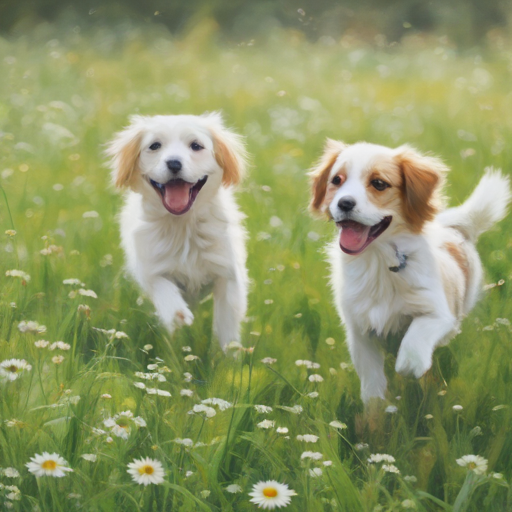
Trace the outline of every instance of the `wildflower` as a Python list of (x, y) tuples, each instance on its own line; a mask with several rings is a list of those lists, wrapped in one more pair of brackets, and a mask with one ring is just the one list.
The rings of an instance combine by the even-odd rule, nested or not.
[(146, 387), (144, 383), (140, 382), (133, 382), (134, 386), (140, 389), (145, 389)]
[(185, 355), (184, 359), (186, 362), (195, 361), (193, 360), (197, 360), (201, 359), (199, 357), (195, 355), (190, 354), (186, 356)]
[(110, 399), (113, 397), (110, 394), (106, 393), (105, 393), (101, 395), (101, 398), (104, 399)]
[(185, 476), (185, 478), (188, 478), (194, 474), (194, 472), (189, 470), (190, 471), (186, 471)]
[(463, 406), (461, 405), (455, 405), (451, 408), (455, 411), (458, 412), (463, 410)]
[(272, 428), (275, 426), (275, 421), (269, 420), (263, 420), (263, 421), (257, 424), (256, 426), (259, 428), (267, 429)]
[(397, 413), (398, 409), (396, 406), (392, 405), (388, 406), (387, 406), (385, 410), (386, 413), (393, 414)]
[(153, 373), (135, 372), (135, 376), (142, 379), (147, 380), (157, 380), (160, 382), (166, 382), (166, 377), (159, 373)]
[(219, 398), (209, 398), (201, 401), (202, 404), (210, 405), (214, 405), (218, 406), (220, 411), (223, 411), (227, 409), (232, 407), (232, 403), (229, 402)]
[(267, 414), (272, 412), (273, 411), (272, 407), (263, 405), (254, 405), (255, 410), (259, 413), (262, 414)]
[(23, 359), (10, 359), (4, 361), (0, 363), (0, 380), (4, 380), (13, 381), (17, 379), (25, 371), (30, 371), (33, 367)]
[(298, 441), (302, 441), (308, 443), (315, 443), (318, 441), (319, 437), (314, 435), (307, 434), (305, 435), (297, 435), (296, 438)]
[(267, 358), (264, 358), (260, 361), (264, 364), (271, 365), (277, 362), (277, 359), (269, 357), (265, 357)]
[(285, 411), (290, 412), (294, 414), (300, 414), (304, 411), (303, 410), (302, 406), (298, 405), (295, 405), (291, 407), (285, 406), (277, 406), (280, 408)]
[(38, 324), (38, 322), (34, 321), (22, 321), (18, 324), (18, 328), (20, 332), (25, 333), (36, 333), (41, 334), (45, 332), (46, 332), (46, 326)]
[(95, 454), (82, 454), (81, 457), (82, 458), (87, 461), (92, 462), (96, 462), (97, 460), (97, 455)]
[(148, 366), (147, 364), (147, 369), (152, 370), (150, 371), (158, 370), (158, 364), (149, 364)]
[(318, 374), (313, 374), (309, 376), (308, 379), (311, 382), (323, 382), (323, 380), (324, 380), (322, 376)]
[(62, 363), (64, 361), (64, 357), (61, 355), (57, 356), (52, 357), (52, 362), (57, 365)]
[(146, 427), (146, 423), (144, 419), (140, 417), (134, 417), (132, 411), (125, 411), (117, 414), (113, 417), (107, 419), (103, 422), (105, 427), (109, 428), (112, 434), (116, 436), (126, 440), (129, 436), (131, 431), (131, 423), (138, 427)]
[(148, 351), (154, 348), (153, 347), (151, 344), (147, 344), (143, 346), (144, 350)]
[(322, 476), (323, 474), (323, 472), (321, 468), (311, 468), (313, 469), (309, 469), (309, 475), (314, 478), (317, 478)]
[(433, 415), (431, 414), (427, 414), (426, 416), (425, 414), (425, 419), (429, 420), (432, 419), (433, 419)]
[(417, 478), (413, 475), (407, 475), (403, 477), (404, 480), (408, 482), (413, 483), (417, 482)]
[(19, 428), (24, 428), (25, 424), (25, 423), (17, 419), (14, 418), (10, 420), (5, 420), (5, 423), (8, 428), (18, 427)]
[(401, 507), (405, 509), (416, 509), (416, 506), (413, 500), (407, 499), (403, 501), (402, 500)]
[(5, 231), (5, 234), (8, 236), (14, 237), (17, 233), (16, 231), (12, 229), (9, 229)]
[(240, 485), (236, 484), (231, 484), (225, 488), (226, 491), (230, 493), (238, 493), (242, 492), (242, 488)]
[(183, 438), (185, 439), (177, 438), (172, 441), (178, 444), (182, 445), (186, 447), (192, 447), (194, 444), (193, 440), (189, 438)]
[(74, 278), (71, 278), (63, 280), (63, 284), (65, 285), (78, 286), (85, 286), (81, 281), (81, 280)]
[(308, 369), (318, 369), (320, 368), (320, 364), (315, 362), (312, 362), (308, 360), (298, 360), (295, 362), (296, 366), (304, 366)]
[(206, 419), (212, 418), (216, 415), (216, 411), (213, 408), (203, 404), (196, 404), (191, 411), (187, 412), (190, 414), (196, 414), (203, 413)]
[(134, 482), (146, 486), (150, 484), (161, 484), (164, 480), (164, 470), (162, 464), (158, 460), (147, 458), (134, 459), (132, 463), (129, 463), (127, 472), (131, 475)]
[(211, 492), (210, 490), (204, 490), (200, 492), (201, 497), (204, 499), (208, 498), (210, 496)]
[(193, 378), (192, 374), (188, 372), (186, 372), (182, 375), (184, 375), (184, 381), (187, 382), (191, 382)]
[(288, 428), (284, 427), (277, 427), (276, 432), (280, 434), (287, 434), (289, 432)]
[(182, 389), (181, 388), (180, 393), (181, 396), (192, 397), (194, 393), (193, 390), (187, 389)]
[(392, 456), (388, 454), (382, 454), (378, 453), (376, 454), (371, 454), (369, 459), (368, 460), (369, 463), (378, 463), (382, 462), (393, 463), (395, 462), (395, 458)]
[(39, 340), (35, 342), (34, 341), (34, 345), (38, 348), (45, 348), (49, 346), (51, 342), (43, 340)]
[(10, 467), (6, 468), (3, 471), (4, 476), (8, 478), (18, 478), (20, 475), (18, 471), (14, 468)]
[(343, 423), (336, 420), (333, 421), (329, 423), (329, 425), (334, 428), (342, 430), (347, 428), (347, 425)]
[(62, 342), (63, 341), (59, 341), (52, 343), (50, 346), (50, 350), (60, 349), (61, 350), (70, 350), (71, 346), (70, 344)]
[(249, 495), (252, 497), (250, 502), (257, 504), (259, 508), (270, 509), (285, 507), (291, 502), (291, 497), (296, 495), (296, 492), (288, 488), (286, 484), (279, 483), (273, 479), (268, 481), (261, 481), (254, 485), (252, 491)]
[(323, 454), (322, 454), (319, 452), (306, 451), (301, 454), (301, 460), (306, 459), (319, 460), (323, 458)]
[(361, 451), (368, 448), (370, 446), (366, 443), (358, 443), (355, 445), (355, 449), (358, 451)]
[(96, 293), (92, 290), (87, 290), (83, 288), (81, 288), (78, 290), (78, 294), (89, 297), (97, 299), (98, 298)]
[(182, 346), (182, 351), (185, 352), (191, 352), (192, 350), (193, 349), (189, 346)]
[(42, 455), (37, 454), (33, 457), (31, 457), (31, 462), (25, 464), (29, 471), (37, 477), (47, 476), (60, 477), (64, 477), (67, 472), (72, 472), (73, 470), (68, 467), (68, 463), (60, 456), (56, 453), (48, 454), (50, 453), (44, 451)]
[(457, 464), (468, 469), (473, 471), (476, 475), (483, 475), (487, 471), (487, 467), (488, 461), (484, 458), (480, 456), (476, 455), (464, 455), (464, 456), (456, 460)]
[(14, 269), (15, 270), (9, 270), (4, 273), (8, 277), (18, 277), (25, 281), (30, 281), (31, 277), (31, 276), (23, 271)]
[(114, 335), (114, 336), (116, 339), (129, 338), (129, 337), (125, 332), (121, 331), (116, 331)]
[(398, 468), (392, 464), (383, 464), (382, 466), (382, 470), (383, 470), (386, 472), (398, 474), (400, 474), (400, 472)]
[(328, 460), (324, 461), (323, 460), (323, 465), (326, 467), (328, 467), (332, 466), (333, 462), (332, 464), (332, 461)]
[(492, 478), (500, 480), (503, 479), (503, 474), (499, 473), (496, 473), (494, 472), (489, 475), (492, 477)]
[(149, 394), (161, 396), (170, 397), (172, 396), (170, 392), (167, 391), (154, 388), (146, 388), (147, 393)]

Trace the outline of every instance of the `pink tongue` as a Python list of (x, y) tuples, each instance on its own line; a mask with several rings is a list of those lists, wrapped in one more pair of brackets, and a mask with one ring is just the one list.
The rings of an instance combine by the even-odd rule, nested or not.
[(367, 240), (371, 226), (366, 226), (352, 221), (348, 221), (343, 223), (339, 241), (341, 248), (356, 253), (362, 249)]
[(194, 184), (180, 180), (175, 182), (167, 183), (165, 186), (165, 191), (163, 196), (163, 200), (168, 209), (174, 212), (179, 213), (187, 208), (190, 198), (190, 189)]

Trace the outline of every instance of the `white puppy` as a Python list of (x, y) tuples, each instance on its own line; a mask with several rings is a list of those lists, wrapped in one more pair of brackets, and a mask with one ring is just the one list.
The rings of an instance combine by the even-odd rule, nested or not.
[(481, 289), (482, 267), (475, 245), (479, 235), (505, 216), (511, 196), (508, 177), (504, 177), (499, 171), (488, 170), (468, 200), (459, 207), (444, 210), (441, 189), (446, 167), (436, 158), (424, 156), (406, 146), (394, 149), (367, 143), (349, 145), (328, 139), (321, 161), (311, 172), (312, 196), (310, 208), (314, 213), (324, 213), (335, 222), (340, 232), (328, 250), (331, 267), (331, 284), (337, 309), (346, 327), (348, 347), (356, 370), (360, 378), (362, 399), (366, 402), (373, 397), (385, 398), (386, 382), (381, 344), (388, 335), (397, 333), (403, 336), (396, 360), (396, 371), (404, 375), (422, 376), (432, 366), (432, 355), (437, 346), (445, 344), (457, 333), (460, 322), (476, 303)]
[(244, 174), (246, 165), (246, 152), (241, 137), (226, 129), (219, 113), (200, 116), (186, 115), (164, 116), (133, 116), (129, 126), (117, 135), (108, 147), (115, 186), (129, 188), (120, 217), (121, 239), (129, 271), (152, 301), (163, 324), (172, 333), (177, 326), (192, 324), (194, 318), (185, 299), (197, 295), (205, 285), (213, 285), (214, 307), (214, 330), (224, 350), (228, 342), (240, 340), (240, 324), (246, 313), (248, 280), (246, 266), (245, 231), (242, 225), (243, 215), (239, 210), (233, 195), (232, 186), (238, 184)]

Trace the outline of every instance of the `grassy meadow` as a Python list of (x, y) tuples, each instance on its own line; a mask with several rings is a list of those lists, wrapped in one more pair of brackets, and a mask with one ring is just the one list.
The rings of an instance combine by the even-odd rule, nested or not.
[[(511, 169), (512, 52), (507, 42), (495, 36), (484, 49), (457, 51), (444, 39), (412, 37), (392, 47), (379, 38), (371, 46), (348, 36), (338, 42), (325, 37), (313, 45), (296, 32), (274, 32), (265, 40), (233, 44), (220, 41), (214, 26), (205, 22), (177, 40), (163, 30), (122, 26), (89, 32), (45, 26), (12, 40), (0, 39), (0, 360), (24, 359), (31, 367), (0, 383), (0, 506), (19, 511), (256, 511), (248, 493), (258, 481), (275, 479), (295, 490), (288, 511), (512, 511), (512, 349), (511, 336), (512, 216), (481, 237), (479, 248), (486, 271), (487, 290), (450, 345), (436, 351), (433, 370), (419, 381), (394, 374), (394, 354), (387, 355), (389, 399), (372, 418), (365, 417), (357, 379), (344, 344), (344, 333), (331, 300), (323, 248), (333, 235), (335, 226), (309, 217), (306, 170), (319, 155), (326, 136), (350, 142), (365, 140), (392, 146), (406, 143), (439, 156), (451, 167), (447, 190), (452, 205), (461, 202), (474, 187), (486, 165)], [(226, 358), (211, 335), (212, 301), (207, 295), (193, 309), (196, 321), (170, 338), (158, 322), (151, 304), (124, 273), (116, 217), (123, 198), (111, 187), (102, 149), (132, 114), (195, 114), (221, 109), (228, 125), (245, 135), (252, 158), (250, 175), (238, 191), (238, 201), (247, 218), (250, 288), (248, 315), (243, 334), (244, 350)], [(36, 477), (25, 466), (35, 454), (59, 453), (74, 471), (62, 478)], [(131, 480), (126, 465), (144, 456), (160, 461), (166, 473), (163, 484), (143, 486)], [(483, 476), (458, 465), (456, 460), (471, 453), (489, 461)], [(214, 417), (187, 413), (207, 398), (218, 398)], [(368, 463), (371, 453), (392, 455), (400, 473), (385, 471), (382, 463)], [(319, 437), (315, 443), (296, 439), (307, 434)], [(321, 458), (302, 456), (307, 451), (322, 454)], [(123, 422), (120, 432), (106, 425)]]

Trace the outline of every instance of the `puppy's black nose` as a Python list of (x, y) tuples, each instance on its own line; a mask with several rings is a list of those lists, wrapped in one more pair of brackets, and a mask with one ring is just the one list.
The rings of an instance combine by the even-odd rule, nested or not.
[(338, 207), (343, 211), (348, 212), (352, 210), (356, 204), (356, 201), (350, 196), (346, 196), (341, 198), (338, 202)]
[(170, 171), (174, 173), (178, 173), (182, 168), (182, 165), (180, 160), (175, 159), (171, 159), (166, 161), (167, 166)]

